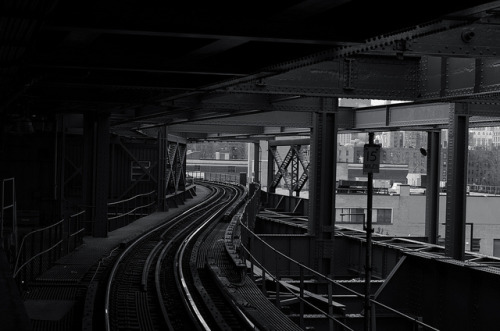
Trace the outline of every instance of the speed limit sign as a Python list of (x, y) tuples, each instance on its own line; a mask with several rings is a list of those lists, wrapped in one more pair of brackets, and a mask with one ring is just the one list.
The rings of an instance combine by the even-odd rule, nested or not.
[(372, 144), (365, 144), (364, 147), (363, 170), (364, 175), (365, 174), (370, 173), (379, 173), (380, 157), (380, 145)]

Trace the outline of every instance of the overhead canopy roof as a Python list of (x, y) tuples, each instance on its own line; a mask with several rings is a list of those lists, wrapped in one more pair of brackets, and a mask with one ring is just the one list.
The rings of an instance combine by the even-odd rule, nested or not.
[[(2, 2), (0, 9), (0, 110), (4, 124), (26, 119), (37, 120), (57, 114), (74, 114), (67, 124), (79, 128), (81, 114), (88, 112), (110, 113), (112, 132), (122, 135), (135, 136), (147, 135), (148, 128), (169, 124), (169, 131), (194, 139), (263, 138), (279, 134), (308, 134), (311, 112), (332, 110), (334, 98), (404, 100), (419, 106), (424, 103), (465, 102), (488, 106), (487, 116), (496, 115), (491, 105), (497, 105), (500, 82), (500, 2), (472, 1), (455, 1), (444, 5), (428, 0), (415, 2), (358, 0), (260, 1), (247, 2), (229, 1), (212, 2), (170, 1), (96, 1), (13, 0)], [(397, 128), (401, 125), (378, 125), (356, 115), (347, 102), (341, 117), (341, 129)], [(425, 126), (443, 126), (441, 109), (435, 113), (437, 121), (426, 121)], [(403, 115), (416, 111), (405, 108)]]

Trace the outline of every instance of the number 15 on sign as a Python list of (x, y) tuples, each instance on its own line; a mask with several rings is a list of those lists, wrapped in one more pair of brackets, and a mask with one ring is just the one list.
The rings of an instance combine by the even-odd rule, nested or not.
[(380, 159), (380, 145), (370, 144), (365, 144), (364, 147), (363, 169), (363, 173), (378, 173), (379, 171)]

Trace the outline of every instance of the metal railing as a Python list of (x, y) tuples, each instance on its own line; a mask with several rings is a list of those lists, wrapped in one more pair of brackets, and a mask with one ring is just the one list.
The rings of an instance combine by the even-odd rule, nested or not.
[(239, 183), (240, 179), (240, 175), (238, 174), (222, 173), (202, 172), (198, 172), (194, 171), (190, 173), (193, 179), (203, 179), (211, 181), (225, 182), (234, 183)]
[(30, 232), (24, 236), (20, 244), (19, 250), (15, 262), (13, 276), (20, 287), (26, 284), (26, 283), (35, 279), (52, 266), (52, 264), (63, 256), (71, 252), (83, 242), (83, 237), (85, 229), (84, 224), (85, 210), (81, 212), (71, 215), (51, 225)]
[[(13, 256), (17, 255), (18, 250), (17, 243), (17, 209), (16, 202), (15, 179), (13, 178), (2, 179), (1, 211), (0, 214), (0, 246), (8, 251), (12, 257)], [(10, 229), (10, 233), (6, 236), (5, 229)], [(6, 194), (6, 190), (11, 192), (10, 197)], [(8, 225), (6, 224), (7, 220), (12, 222)], [(8, 186), (10, 183), (10, 191)]]
[[(288, 294), (293, 296), (300, 300), (301, 310), (300, 318), (302, 327), (303, 316), (304, 312), (303, 306), (306, 305), (315, 310), (338, 325), (342, 326), (348, 330), (353, 330), (332, 315), (333, 305), (331, 298), (333, 287), (338, 287), (352, 294), (361, 299), (365, 299), (365, 295), (355, 291), (348, 287), (312, 269), (276, 250), (248, 228), (245, 224), (241, 224), (242, 236), (251, 236), (253, 240), (258, 240), (266, 249), (262, 250), (262, 255), (259, 261), (242, 242), (241, 248), (245, 253), (245, 259), (249, 261), (251, 265), (251, 270), (253, 270), (253, 265), (257, 265), (262, 271), (262, 279), (270, 278), (276, 285), (276, 297), (277, 305), (279, 305), (280, 285), (286, 283), (280, 281), (279, 276), (283, 272), (279, 269), (284, 260), (287, 265), (293, 264), (298, 271), (300, 279), (299, 294), (293, 291), (288, 290)], [(325, 312), (311, 303), (305, 300), (304, 289), (304, 278), (307, 273), (307, 277), (315, 277), (315, 281), (326, 282), (329, 294), (328, 301), (329, 312)], [(371, 303), (379, 307), (387, 310), (413, 323), (430, 330), (439, 330), (419, 320), (418, 317), (412, 317), (373, 299), (369, 299)], [(270, 263), (274, 262), (274, 275), (271, 270), (265, 268), (264, 264)], [(289, 289), (285, 285), (285, 289)]]
[(152, 192), (140, 194), (123, 200), (108, 203), (108, 228), (110, 231), (125, 226), (141, 217), (148, 215), (153, 211), (156, 203), (156, 191), (150, 191)]
[[(245, 209), (238, 221), (236, 226), (240, 227), (241, 240), (235, 243), (242, 259), (250, 263), (250, 269), (254, 272), (254, 266), (260, 269), (262, 281), (263, 291), (266, 292), (265, 283), (266, 279), (271, 280), (275, 285), (276, 306), (280, 307), (280, 293), (281, 289), (285, 290), (288, 297), (292, 296), (299, 300), (300, 308), (300, 326), (305, 328), (304, 318), (304, 314), (306, 306), (329, 319), (330, 326), (330, 330), (334, 330), (334, 324), (338, 325), (346, 330), (354, 330), (346, 325), (345, 318), (334, 315), (334, 310), (342, 306), (332, 301), (333, 288), (339, 288), (357, 297), (361, 300), (365, 300), (365, 295), (354, 290), (327, 276), (322, 274), (291, 258), (277, 250), (253, 232), (253, 230), (260, 192), (258, 190), (244, 207)], [(305, 299), (310, 296), (315, 294), (306, 293), (304, 277), (314, 278), (316, 282), (322, 282), (326, 283), (328, 290), (328, 311), (325, 311)], [(371, 298), (370, 299), (373, 311), (372, 316), (376, 319), (375, 312), (376, 307), (394, 314), (409, 321), (419, 328), (438, 331), (439, 330), (421, 321), (416, 317), (410, 316)], [(284, 277), (290, 277), (292, 269), (299, 278), (299, 289), (287, 285), (287, 282), (280, 280), (280, 274)], [(252, 247), (255, 247), (255, 241), (259, 242), (263, 247), (261, 253), (260, 259), (252, 254)]]
[(484, 185), (468, 184), (469, 190), (470, 192), (485, 193), (497, 195), (500, 195), (500, 186)]

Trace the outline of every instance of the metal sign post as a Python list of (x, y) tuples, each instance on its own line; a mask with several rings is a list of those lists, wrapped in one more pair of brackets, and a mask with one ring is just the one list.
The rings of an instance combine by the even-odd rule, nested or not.
[(364, 145), (363, 172), (368, 175), (367, 190), (367, 209), (366, 226), (364, 229), (366, 232), (366, 250), (365, 273), (365, 301), (364, 305), (365, 321), (365, 331), (372, 331), (371, 289), (372, 257), (372, 235), (373, 231), (372, 224), (372, 213), (373, 191), (373, 173), (379, 173), (380, 157), (380, 145), (374, 145), (374, 132), (369, 132), (369, 143)]

